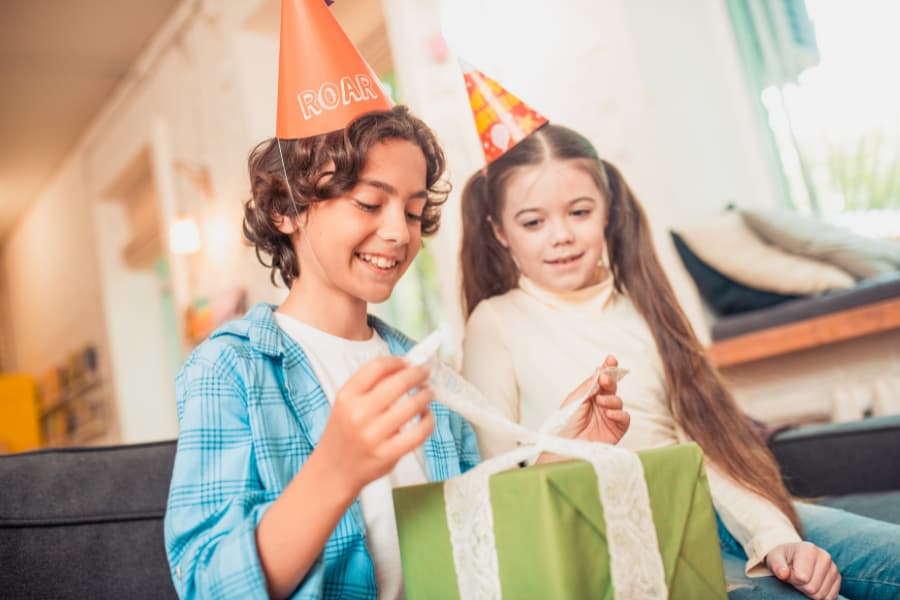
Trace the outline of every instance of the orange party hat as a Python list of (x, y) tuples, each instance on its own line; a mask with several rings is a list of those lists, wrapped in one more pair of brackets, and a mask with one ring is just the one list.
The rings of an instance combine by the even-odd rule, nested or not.
[(464, 61), (460, 61), (464, 72), (464, 78), (477, 130), (486, 161), (489, 164), (530, 134), (548, 122), (548, 120), (497, 83)]
[(279, 139), (289, 139), (309, 137), (342, 129), (355, 118), (369, 111), (391, 109), (392, 103), (380, 86), (379, 80), (342, 29), (322, 0), (282, 0), (276, 134)]

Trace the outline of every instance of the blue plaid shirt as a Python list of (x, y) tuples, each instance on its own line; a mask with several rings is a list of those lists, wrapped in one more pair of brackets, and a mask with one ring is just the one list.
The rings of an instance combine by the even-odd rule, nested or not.
[[(306, 461), (321, 437), (331, 408), (301, 347), (277, 327), (272, 306), (260, 303), (241, 319), (222, 326), (192, 353), (176, 380), (180, 432), (165, 521), (166, 549), (175, 586), (181, 598), (267, 598), (266, 586), (256, 547), (255, 530), (262, 516)], [(344, 515), (292, 598), (377, 598), (373, 564), (365, 545), (366, 527), (358, 498)], [(442, 405), (432, 403), (436, 429), (423, 447), (429, 479), (437, 481), (456, 476), (479, 462), (475, 436), (467, 422)], [(404, 354), (412, 344), (410, 339), (372, 316), (368, 322), (387, 343), (392, 354)]]

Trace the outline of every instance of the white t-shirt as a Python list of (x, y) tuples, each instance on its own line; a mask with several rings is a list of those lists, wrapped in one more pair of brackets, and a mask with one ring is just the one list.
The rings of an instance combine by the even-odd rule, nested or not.
[[(398, 535), (394, 513), (392, 487), (421, 484), (428, 482), (421, 450), (403, 456), (391, 473), (366, 485), (360, 493), (360, 501), (367, 528), (367, 546), (374, 564), (379, 599), (395, 599), (404, 597)], [(276, 311), (275, 318), (280, 328), (299, 344), (309, 360), (313, 370), (329, 402), (333, 405), (336, 393), (359, 368), (376, 357), (391, 355), (387, 344), (375, 331), (369, 340), (361, 341), (350, 340), (331, 335)]]

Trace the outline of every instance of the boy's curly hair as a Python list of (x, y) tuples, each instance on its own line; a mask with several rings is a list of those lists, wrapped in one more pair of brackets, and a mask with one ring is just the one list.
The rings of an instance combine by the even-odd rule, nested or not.
[(304, 212), (309, 205), (344, 195), (355, 187), (370, 150), (374, 145), (394, 139), (412, 141), (422, 150), (426, 163), (426, 188), (428, 196), (421, 225), (423, 236), (435, 233), (439, 226), (441, 208), (450, 190), (449, 183), (441, 179), (445, 169), (444, 153), (430, 128), (401, 105), (390, 110), (369, 112), (352, 121), (345, 129), (308, 138), (281, 141), (281, 149), (296, 209), (285, 181), (277, 138), (272, 138), (257, 145), (251, 152), (248, 162), (252, 197), (244, 204), (243, 237), (254, 247), (258, 260), (271, 270), (270, 279), (275, 285), (276, 272), (288, 288), (300, 274), (298, 260), (289, 236), (278, 230), (281, 219), (295, 217), (295, 211)]

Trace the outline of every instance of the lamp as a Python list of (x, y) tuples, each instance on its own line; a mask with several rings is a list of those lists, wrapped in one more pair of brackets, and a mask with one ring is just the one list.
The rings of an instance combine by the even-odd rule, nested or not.
[(192, 218), (183, 216), (179, 218), (171, 224), (169, 231), (169, 243), (172, 254), (185, 255), (196, 253), (201, 247), (199, 229), (196, 223)]

